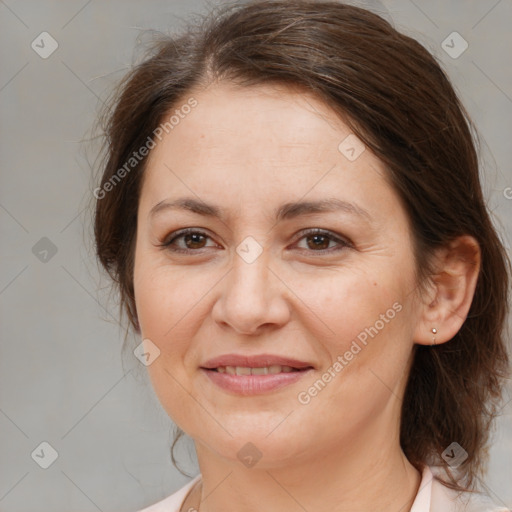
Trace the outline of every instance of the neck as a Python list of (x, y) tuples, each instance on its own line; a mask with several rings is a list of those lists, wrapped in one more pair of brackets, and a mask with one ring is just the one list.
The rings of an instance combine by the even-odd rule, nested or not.
[(278, 512), (301, 509), (318, 512), (341, 512), (347, 510), (361, 512), (378, 508), (380, 512), (410, 510), (419, 487), (421, 475), (408, 461), (400, 449), (397, 435), (391, 444), (389, 436), (379, 435), (378, 429), (336, 447), (332, 447), (324, 453), (315, 452), (314, 456), (301, 458), (288, 465), (256, 466), (249, 469), (242, 466), (240, 462), (221, 458), (204, 445), (195, 443), (202, 476), (201, 486), (197, 488), (197, 496), (191, 496), (191, 503), (202, 512)]

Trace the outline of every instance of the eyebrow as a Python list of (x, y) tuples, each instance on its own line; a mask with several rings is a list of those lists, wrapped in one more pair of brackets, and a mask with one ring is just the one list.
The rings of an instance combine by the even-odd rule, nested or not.
[[(371, 222), (373, 220), (370, 214), (364, 209), (356, 204), (352, 203), (336, 198), (328, 198), (323, 200), (313, 201), (303, 201), (286, 203), (277, 208), (274, 212), (274, 216), (277, 221), (287, 220), (295, 218), (302, 215), (339, 211), (356, 216), (362, 217)], [(191, 197), (183, 197), (172, 200), (164, 200), (153, 206), (149, 213), (150, 217), (156, 216), (156, 214), (165, 210), (176, 209), (183, 209), (200, 215), (222, 219), (228, 216), (224, 209), (218, 206), (206, 203)]]

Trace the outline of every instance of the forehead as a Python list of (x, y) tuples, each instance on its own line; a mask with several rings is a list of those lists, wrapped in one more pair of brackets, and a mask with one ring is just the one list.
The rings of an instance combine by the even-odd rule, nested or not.
[(220, 83), (201, 91), (195, 91), (178, 102), (174, 108), (178, 110), (192, 98), (198, 104), (192, 109), (185, 109), (176, 125), (166, 133), (151, 152), (146, 171), (143, 196), (150, 194), (154, 203), (161, 201), (176, 191), (176, 196), (191, 193), (210, 202), (225, 203), (235, 200), (258, 204), (270, 202), (278, 195), (281, 203), (308, 195), (307, 199), (318, 199), (325, 194), (356, 198), (366, 192), (384, 199), (386, 195), (395, 195), (385, 178), (384, 166), (351, 132), (350, 128), (330, 109), (312, 94), (273, 85), (241, 87), (228, 83)]
[[(326, 158), (337, 159), (340, 155), (338, 148), (340, 141), (350, 134), (350, 129), (325, 105), (310, 93), (297, 91), (281, 85), (263, 85), (243, 87), (227, 82), (221, 82), (199, 91), (191, 92), (176, 103), (171, 114), (182, 109), (188, 111), (180, 117), (165, 115), (164, 120), (173, 117), (173, 125), (167, 125), (168, 130), (152, 152), (152, 159), (164, 156), (185, 162), (195, 163), (205, 168), (204, 162), (215, 159), (215, 163), (231, 167), (243, 162), (242, 171), (253, 163), (259, 166), (291, 165), (295, 168), (309, 166), (316, 161), (322, 166)], [(184, 108), (192, 98), (196, 103), (194, 109)]]
[(304, 91), (298, 91), (282, 85), (261, 85), (249, 87), (241, 87), (228, 82), (222, 82), (197, 93), (194, 97), (198, 104), (172, 132), (179, 132), (182, 139), (188, 139), (190, 143), (200, 137), (203, 148), (229, 150), (231, 156), (241, 149), (244, 155), (279, 157), (283, 160), (297, 158), (295, 153), (304, 153), (319, 152), (334, 144), (331, 149), (337, 150), (338, 139), (349, 134), (350, 130), (329, 108), (312, 94)]

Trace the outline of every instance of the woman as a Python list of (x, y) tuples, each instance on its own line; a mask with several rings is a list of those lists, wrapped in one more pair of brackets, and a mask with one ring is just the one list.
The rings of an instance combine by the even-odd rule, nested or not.
[(445, 74), (430, 54), (417, 42), (395, 31), (385, 20), (365, 10), (333, 2), (269, 1), (221, 8), (179, 37), (165, 39), (124, 79), (106, 123), (106, 160), (97, 197), (95, 228), (98, 258), (119, 286), (123, 308), (143, 343), (135, 350), (145, 362), (157, 396), (173, 421), (194, 440), (200, 472), (187, 486), (144, 512), (171, 511), (404, 511), (507, 510), (475, 493), (489, 426), (499, 407), (500, 389), (508, 368), (503, 330), (506, 317), (509, 264), (484, 205), (470, 123)]

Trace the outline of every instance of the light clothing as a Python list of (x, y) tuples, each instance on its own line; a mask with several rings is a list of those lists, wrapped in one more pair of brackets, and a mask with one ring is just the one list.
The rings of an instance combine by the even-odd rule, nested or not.
[[(504, 507), (500, 507), (493, 503), (489, 498), (484, 495), (471, 493), (468, 492), (460, 494), (446, 487), (438, 481), (433, 478), (433, 469), (426, 465), (422, 473), (422, 478), (419, 489), (413, 504), (409, 512), (510, 512), (510, 510)], [(168, 497), (138, 512), (179, 512), (185, 498), (196, 482), (200, 481), (201, 475), (197, 475), (196, 477), (176, 492)], [(194, 509), (184, 512), (196, 512)]]
[[(184, 486), (174, 493), (166, 498), (138, 512), (179, 512), (182, 505), (187, 495), (194, 485), (202, 478), (200, 474), (193, 479)], [(191, 510), (190, 512), (195, 512)]]

